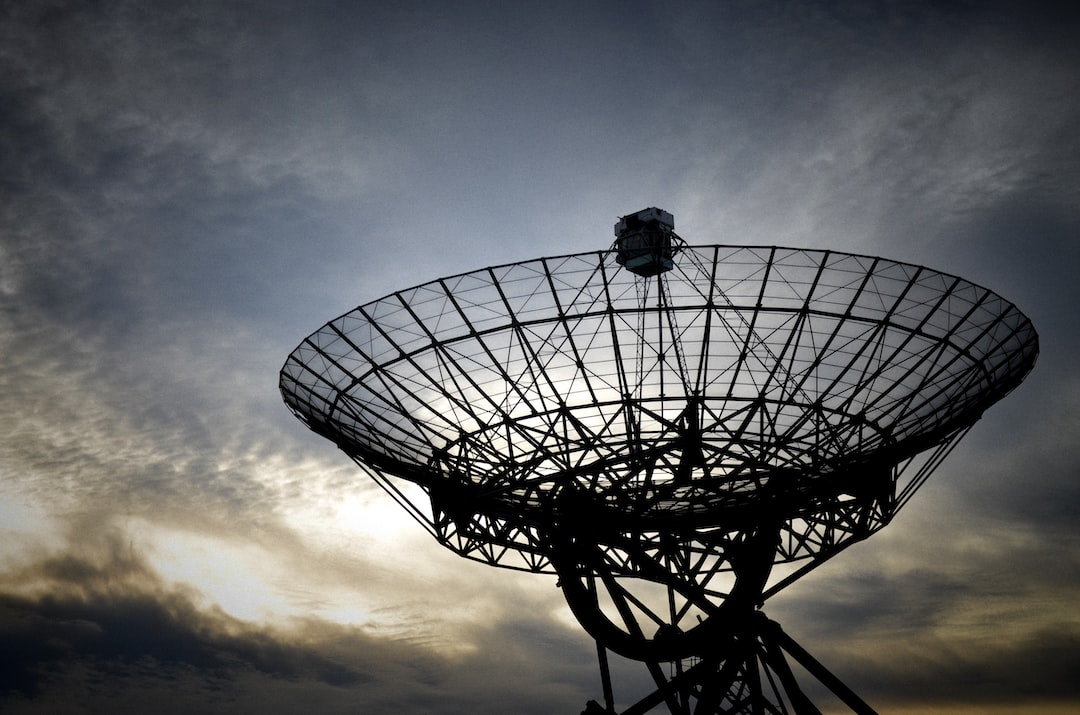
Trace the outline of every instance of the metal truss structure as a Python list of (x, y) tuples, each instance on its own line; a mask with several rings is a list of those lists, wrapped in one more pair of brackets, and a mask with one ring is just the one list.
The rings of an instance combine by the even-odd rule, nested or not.
[[(632, 715), (661, 705), (678, 714), (817, 712), (788, 667), (786, 653), (856, 712), (874, 712), (759, 611), (765, 600), (839, 551), (886, 526), (984, 410), (1018, 385), (1035, 363), (1039, 342), (1030, 322), (1016, 307), (987, 289), (932, 269), (869, 256), (795, 248), (693, 245), (661, 237), (635, 242), (640, 255), (613, 250), (537, 259), (435, 280), (367, 303), (327, 323), (296, 348), (281, 370), (280, 385), (286, 404), (309, 428), (335, 442), (447, 548), (490, 565), (556, 574), (571, 610), (597, 643), (605, 701), (595, 712), (617, 712), (606, 656), (610, 651), (644, 663), (656, 683), (655, 693), (619, 712)], [(635, 271), (651, 250), (658, 260)]]

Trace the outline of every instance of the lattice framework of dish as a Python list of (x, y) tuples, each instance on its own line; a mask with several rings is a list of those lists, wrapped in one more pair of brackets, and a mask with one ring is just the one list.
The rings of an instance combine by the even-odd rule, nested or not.
[(330, 438), (408, 509), (441, 543), (464, 556), (504, 567), (551, 573), (551, 530), (584, 519), (610, 573), (647, 578), (654, 559), (699, 581), (731, 568), (723, 555), (770, 519), (780, 534), (775, 563), (823, 559), (886, 525), (983, 410), (1018, 385), (1033, 365), (1039, 347), (1032, 324), (1010, 303), (984, 287), (924, 267), (862, 255), (793, 248), (701, 245), (683, 247), (670, 271), (644, 278), (619, 266), (614, 251), (591, 252), (485, 268), (402, 290), (349, 311), (313, 333), (287, 358), (280, 384), (287, 406), (312, 429)]

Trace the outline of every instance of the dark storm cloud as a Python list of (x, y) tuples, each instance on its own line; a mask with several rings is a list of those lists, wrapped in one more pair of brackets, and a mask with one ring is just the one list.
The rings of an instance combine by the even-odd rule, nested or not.
[[(363, 174), (386, 175), (388, 147), (371, 142), (373, 107), (381, 98), (331, 90), (335, 80), (319, 71), (318, 61), (330, 55), (309, 51), (318, 44), (286, 24), (266, 25), (276, 13), (241, 4), (180, 4), (165, 11), (134, 2), (98, 5), (36, 4), (7, 8), (10, 32), (3, 92), (9, 106), (5, 135), (14, 151), (4, 153), (4, 175), (16, 191), (8, 197), (17, 233), (7, 238), (9, 270), (19, 282), (24, 303), (38, 306), (76, 331), (82, 325), (128, 333), (162, 318), (250, 317), (267, 308), (287, 314), (290, 304), (278, 294), (292, 275), (326, 273), (319, 245), (333, 245), (336, 227), (320, 220), (335, 202), (368, 184)], [(321, 79), (313, 83), (289, 75), (301, 70)]]
[(1080, 630), (1069, 616), (1068, 595), (1078, 589), (1075, 549), (1072, 562), (1061, 563), (1033, 543), (1027, 548), (1005, 548), (985, 555), (944, 543), (937, 554), (927, 555), (925, 563), (905, 568), (889, 567), (889, 553), (873, 544), (851, 550), (845, 572), (834, 571), (799, 590), (792, 600), (778, 599), (765, 609), (822, 662), (883, 712), (919, 703), (934, 704), (946, 711), (961, 704), (980, 703), (1026, 711), (1025, 701), (1035, 693), (1047, 701), (1071, 702), (1080, 692), (1071, 674), (1080, 662)]
[(32, 587), (32, 595), (5, 593), (0, 601), (4, 647), (3, 690), (30, 698), (47, 693), (51, 671), (67, 669), (70, 660), (108, 671), (125, 679), (152, 673), (159, 664), (165, 672), (182, 673), (186, 670), (223, 683), (235, 676), (236, 669), (251, 668), (267, 676), (288, 678), (309, 677), (336, 686), (350, 686), (371, 679), (360, 670), (358, 661), (344, 666), (308, 647), (282, 642), (270, 634), (232, 619), (220, 612), (201, 610), (193, 592), (165, 586), (119, 534), (108, 534), (100, 544), (85, 544), (68, 553), (58, 554), (9, 572), (4, 578), (5, 589)]
[(862, 653), (845, 658), (834, 655), (828, 665), (847, 682), (858, 685), (859, 692), (882, 712), (898, 711), (916, 702), (923, 706), (932, 705), (946, 712), (974, 706), (1002, 712), (1029, 712), (1056, 702), (1066, 709), (1080, 694), (1073, 674), (1079, 666), (1080, 629), (1054, 629), (1031, 634), (987, 650), (979, 640), (964, 641), (953, 638), (890, 638), (878, 653), (866, 647)]
[(1080, 262), (1080, 218), (1071, 207), (1080, 206), (1080, 152), (1066, 144), (1062, 159), (1045, 164), (1055, 169), (1038, 180), (1045, 188), (1002, 199), (955, 235), (942, 254), (946, 264), (963, 262), (967, 276), (1001, 292), (1028, 314), (1040, 334), (1041, 353), (1037, 365), (1023, 385), (985, 415), (956, 451), (959, 468), (949, 476), (967, 507), (1044, 533), (1051, 552), (1076, 553), (1076, 519), (1080, 511), (1080, 445), (1068, 436), (1080, 432), (1080, 378), (1077, 374), (1075, 356), (1080, 349), (1080, 317), (1074, 307), (1080, 302), (1080, 286), (1075, 279)]
[(589, 686), (590, 649), (542, 619), (523, 618), (487, 626), (488, 632), (479, 634), (477, 652), (451, 657), (438, 655), (415, 643), (371, 635), (360, 628), (301, 618), (275, 627), (246, 624), (208, 605), (197, 591), (163, 582), (119, 531), (81, 534), (81, 543), (7, 571), (0, 587), (0, 707), (16, 712), (66, 708), (169, 707), (207, 712), (237, 711), (292, 712), (304, 701), (326, 712), (501, 712), (512, 697), (526, 697), (513, 710), (536, 714), (570, 709), (585, 702)]

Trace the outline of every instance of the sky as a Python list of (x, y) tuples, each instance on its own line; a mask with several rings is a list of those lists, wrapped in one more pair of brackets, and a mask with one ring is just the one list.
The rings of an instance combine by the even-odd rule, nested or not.
[[(573, 620), (552, 578), (503, 570), (460, 559), (434, 542), (330, 443), (307, 431), (282, 405), (276, 378), (288, 352), (328, 319), (398, 289), (484, 266), (609, 247), (616, 217), (653, 205), (674, 213), (677, 232), (691, 243), (762, 244), (855, 251), (928, 266), (992, 288), (1024, 310), (1040, 333), (1042, 355), (1025, 383), (987, 413), (892, 524), (770, 600), (765, 611), (883, 714), (1065, 713), (1080, 710), (1080, 610), (1080, 314), (1080, 13), (1048, 2), (644, 2), (194, 2), (189, 1), (0, 2), (0, 710), (16, 713), (77, 712), (576, 713), (601, 695), (594, 646)], [(633, 664), (615, 662), (617, 696), (629, 698), (644, 686)]]

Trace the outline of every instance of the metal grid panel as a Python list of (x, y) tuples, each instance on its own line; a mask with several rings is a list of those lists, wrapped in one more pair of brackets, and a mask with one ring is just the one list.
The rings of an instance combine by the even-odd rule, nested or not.
[(632, 532), (648, 543), (677, 528), (690, 531), (680, 546), (709, 541), (710, 530), (755, 529), (763, 518), (782, 520), (777, 561), (823, 557), (881, 527), (895, 511), (894, 492), (909, 479), (900, 467), (917, 454), (951, 440), (1025, 377), (1039, 349), (1032, 325), (1014, 306), (984, 288), (936, 271), (868, 256), (775, 247), (696, 246), (683, 249), (672, 271), (648, 279), (619, 268), (610, 252), (592, 252), (495, 267), (425, 283), (360, 306), (313, 333), (288, 357), (279, 383), (286, 403), (299, 418), (380, 475), (384, 487), (399, 477), (421, 485), (432, 504), (407, 504), (444, 544), (464, 555), (508, 567), (549, 570), (545, 530), (566, 517), (558, 503), (564, 494), (586, 494), (599, 513), (616, 515), (604, 536), (615, 573), (634, 573), (632, 561), (615, 557), (617, 536)]

